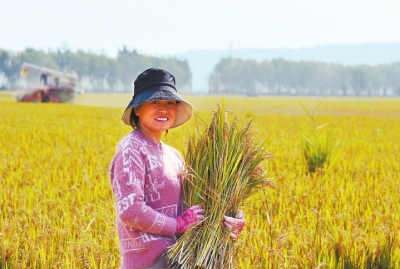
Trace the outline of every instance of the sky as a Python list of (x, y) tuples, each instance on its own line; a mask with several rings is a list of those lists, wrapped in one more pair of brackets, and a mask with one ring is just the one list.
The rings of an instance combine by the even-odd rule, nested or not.
[(28, 47), (45, 50), (68, 49), (75, 51), (79, 49), (109, 56), (115, 56), (124, 46), (130, 50), (135, 49), (140, 53), (161, 56), (167, 56), (194, 50), (227, 50), (247, 48), (300, 48), (331, 44), (344, 44), (390, 42), (400, 42), (400, 0), (245, 0), (203, 0), (199, 1), (181, 0), (18, 0), (0, 0), (0, 49), (19, 51)]

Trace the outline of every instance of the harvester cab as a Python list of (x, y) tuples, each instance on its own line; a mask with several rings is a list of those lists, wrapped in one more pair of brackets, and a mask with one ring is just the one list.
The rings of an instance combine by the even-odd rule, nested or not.
[[(74, 72), (63, 72), (40, 66), (35, 65), (28, 63), (23, 63), (21, 70), (21, 76), (27, 79), (28, 86), (21, 94), (17, 95), (17, 101), (22, 102), (44, 102), (61, 103), (74, 102), (76, 92), (75, 88), (79, 76)], [(29, 85), (29, 81), (34, 81), (34, 85)]]

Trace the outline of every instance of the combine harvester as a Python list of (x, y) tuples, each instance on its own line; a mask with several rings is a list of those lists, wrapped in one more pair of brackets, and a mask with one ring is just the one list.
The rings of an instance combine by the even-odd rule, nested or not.
[(40, 82), (35, 84), (37, 85), (27, 87), (25, 91), (24, 91), (16, 97), (18, 102), (41, 102), (64, 103), (69, 103), (74, 101), (76, 93), (75, 87), (79, 76), (74, 72), (63, 72), (40, 66), (35, 65), (28, 63), (23, 63), (21, 70), (21, 77), (27, 78), (29, 71), (34, 71), (38, 76), (37, 80)]

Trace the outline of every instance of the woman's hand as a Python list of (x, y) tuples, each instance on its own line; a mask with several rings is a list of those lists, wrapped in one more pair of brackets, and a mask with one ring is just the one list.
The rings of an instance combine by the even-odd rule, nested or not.
[(245, 224), (245, 220), (244, 216), (243, 211), (239, 210), (237, 213), (237, 218), (229, 217), (225, 215), (224, 216), (224, 225), (231, 231), (230, 236), (232, 239), (236, 240), (243, 229)]
[(176, 235), (182, 234), (191, 227), (201, 220), (204, 219), (204, 211), (200, 206), (196, 205), (189, 208), (182, 212), (183, 213), (176, 218), (177, 226)]

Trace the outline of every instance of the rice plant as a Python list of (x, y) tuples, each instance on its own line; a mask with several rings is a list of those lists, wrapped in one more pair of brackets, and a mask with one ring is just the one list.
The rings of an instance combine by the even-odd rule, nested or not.
[(327, 168), (333, 163), (338, 155), (338, 146), (333, 143), (332, 139), (332, 135), (336, 125), (330, 130), (326, 132), (325, 128), (330, 124), (324, 124), (317, 126), (314, 114), (315, 111), (322, 102), (322, 100), (314, 109), (311, 113), (307, 110), (301, 102), (300, 103), (305, 111), (309, 117), (313, 126), (311, 130), (311, 136), (303, 135), (303, 137), (301, 145), (304, 158), (310, 173), (314, 173), (318, 170), (322, 171), (322, 169)]

